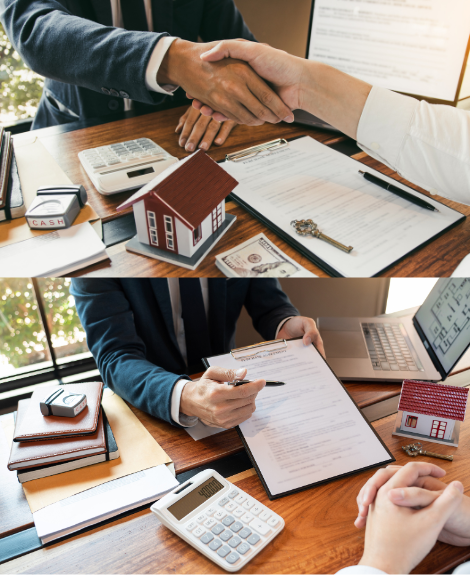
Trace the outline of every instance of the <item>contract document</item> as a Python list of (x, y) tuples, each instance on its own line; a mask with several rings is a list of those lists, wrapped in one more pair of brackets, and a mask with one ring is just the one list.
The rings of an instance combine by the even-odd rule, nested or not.
[(470, 2), (466, 0), (405, 0), (399, 1), (375, 0), (315, 0), (314, 4), (308, 58), (328, 64), (362, 80), (381, 87), (427, 98), (453, 102), (457, 99), (470, 31)]
[(261, 352), (255, 355), (257, 348), (253, 347), (246, 353), (236, 349), (232, 353), (205, 359), (207, 364), (233, 369), (244, 367), (248, 368), (247, 379), (274, 379), (285, 382), (284, 386), (264, 388), (258, 395), (256, 401), (256, 410), (250, 418), (239, 426), (240, 435), (270, 499), (276, 498), (363, 470), (390, 463), (395, 459), (313, 345), (304, 346), (302, 339), (274, 341), (260, 347)]
[[(464, 218), (462, 214), (395, 181), (307, 136), (290, 142), (288, 146), (238, 162), (226, 161), (220, 165), (240, 183), (231, 194), (235, 200), (261, 220), (287, 242), (330, 274), (348, 277), (373, 277), (412, 251)], [(318, 238), (298, 235), (291, 225), (292, 220), (312, 219), (322, 233), (354, 249), (348, 254)], [(422, 208), (364, 179), (359, 170), (368, 172), (426, 201), (437, 208), (438, 212)]]

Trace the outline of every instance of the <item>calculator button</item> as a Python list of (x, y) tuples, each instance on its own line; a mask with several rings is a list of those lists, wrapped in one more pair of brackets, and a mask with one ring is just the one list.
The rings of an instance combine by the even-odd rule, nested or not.
[(204, 534), (200, 539), (202, 543), (207, 544), (211, 542), (214, 538), (214, 536), (212, 533), (208, 532)]
[(235, 536), (231, 538), (229, 542), (229, 546), (233, 547), (231, 548), (235, 548), (241, 543), (241, 539), (239, 537)]
[(256, 531), (261, 535), (265, 535), (270, 534), (271, 530), (265, 523), (261, 521), (257, 518), (250, 522), (250, 528), (251, 528)]
[(278, 525), (279, 521), (277, 517), (274, 516), (268, 520), (267, 523), (268, 525), (272, 527), (276, 527)]
[(251, 529), (247, 528), (249, 527), (245, 527), (237, 534), (244, 539), (245, 539), (251, 535), (252, 533)]
[(254, 533), (247, 539), (247, 542), (251, 544), (249, 545), (256, 545), (260, 540), (260, 539), (259, 535)]
[(239, 558), (239, 555), (235, 552), (231, 552), (230, 555), (227, 556), (226, 559), (228, 563), (233, 564), (237, 562)]
[(222, 541), (226, 542), (230, 539), (232, 538), (233, 534), (231, 531), (227, 530), (220, 534), (220, 539), (222, 539)]
[(230, 529), (236, 533), (242, 529), (243, 528), (243, 524), (241, 522), (237, 521), (231, 525)]
[(229, 502), (229, 498), (227, 497), (222, 498), (219, 502), (218, 501), (219, 506), (224, 506)]
[(236, 518), (240, 518), (246, 512), (241, 507), (237, 507), (232, 513)]
[(237, 547), (237, 552), (243, 555), (249, 551), (250, 550), (250, 546), (249, 545), (245, 543), (240, 543), (242, 544)]
[(246, 496), (240, 494), (235, 500), (236, 503), (240, 505), (246, 500)]
[(218, 520), (222, 520), (227, 514), (224, 510), (219, 510), (214, 514), (214, 518)]
[(239, 490), (233, 489), (228, 495), (229, 498), (232, 499), (237, 496), (239, 492), (237, 491)]
[(249, 513), (246, 513), (241, 517), (241, 521), (245, 522), (243, 523), (248, 523), (252, 521), (254, 518), (254, 516), (253, 515)]
[(201, 523), (207, 519), (207, 516), (204, 514), (202, 514), (200, 515), (196, 518), (196, 521), (199, 523)]
[(263, 521), (267, 521), (271, 516), (271, 512), (270, 514), (268, 511), (264, 511), (259, 515), (259, 519)]
[(225, 545), (218, 549), (217, 554), (222, 557), (225, 557), (230, 553), (231, 549), (226, 545)]
[(256, 503), (252, 500), (248, 500), (244, 502), (242, 506), (245, 509), (250, 510), (255, 504)]
[(206, 531), (202, 527), (198, 526), (197, 528), (192, 531), (192, 534), (198, 538), (200, 538)]
[(197, 525), (198, 524), (194, 521), (192, 521), (186, 525), (186, 529), (189, 531), (192, 531)]
[(221, 540), (215, 539), (209, 544), (209, 548), (214, 551), (215, 551), (220, 547), (222, 546)]
[(222, 520), (222, 524), (228, 527), (229, 526), (233, 523), (234, 523), (235, 519), (231, 516), (229, 515)]
[(256, 516), (259, 515), (262, 510), (262, 509), (261, 505), (255, 505), (251, 508), (250, 512), (254, 515)]
[(206, 509), (206, 515), (208, 516), (212, 516), (217, 510), (217, 509), (213, 507), (209, 507), (211, 508)]
[(232, 500), (231, 502), (226, 505), (225, 508), (227, 511), (231, 512), (238, 507), (237, 506)]
[(208, 529), (212, 529), (213, 526), (217, 523), (215, 519), (211, 517), (205, 521), (203, 525)]
[(218, 535), (224, 531), (224, 527), (220, 524), (218, 524), (211, 529), (211, 530), (214, 535)]

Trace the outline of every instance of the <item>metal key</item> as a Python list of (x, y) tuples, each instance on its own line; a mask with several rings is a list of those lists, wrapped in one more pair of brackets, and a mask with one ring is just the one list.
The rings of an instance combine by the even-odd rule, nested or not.
[(291, 221), (291, 225), (295, 228), (297, 234), (305, 236), (310, 235), (313, 237), (320, 239), (341, 250), (349, 253), (353, 250), (353, 246), (347, 246), (324, 234), (318, 230), (318, 225), (310, 219), (306, 220), (295, 220)]
[(412, 457), (416, 457), (419, 455), (427, 456), (445, 460), (453, 461), (453, 455), (444, 455), (433, 452), (427, 451), (422, 449), (422, 444), (419, 442), (415, 442), (417, 443), (407, 445), (401, 447), (408, 455)]

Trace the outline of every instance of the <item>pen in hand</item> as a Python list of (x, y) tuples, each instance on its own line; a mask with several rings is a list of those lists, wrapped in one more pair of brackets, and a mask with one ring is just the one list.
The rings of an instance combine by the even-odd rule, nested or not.
[[(228, 385), (233, 386), (239, 386), (248, 383), (249, 383), (253, 380), (237, 380), (233, 382), (229, 382)], [(286, 384), (284, 382), (278, 381), (266, 380), (266, 386), (281, 386)]]
[(440, 212), (436, 207), (424, 200), (405, 191), (400, 188), (389, 183), (373, 175), (363, 171), (359, 170), (359, 173), (368, 181), (400, 197), (409, 201), (414, 204), (426, 209), (433, 211)]

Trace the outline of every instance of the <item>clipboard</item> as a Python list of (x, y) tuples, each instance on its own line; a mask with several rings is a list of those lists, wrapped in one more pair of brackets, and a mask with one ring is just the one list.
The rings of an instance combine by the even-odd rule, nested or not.
[[(256, 460), (244, 435), (239, 426), (236, 427), (237, 432), (265, 490), (270, 500), (273, 500), (341, 479), (345, 477), (354, 475), (361, 472), (376, 468), (395, 462), (396, 460), (386, 445), (373, 427), (364, 415), (344, 385), (336, 376), (326, 361), (321, 355), (313, 342), (311, 345), (315, 348), (319, 356), (333, 376), (340, 385), (361, 416), (373, 433), (383, 448), (389, 456), (389, 459), (364, 467), (356, 469), (350, 472), (344, 473), (302, 486), (302, 487), (286, 491), (282, 493), (274, 494), (270, 491), (266, 480)], [(287, 347), (287, 340), (283, 339), (277, 339), (231, 350), (230, 354), (237, 361), (242, 361), (257, 356), (261, 356), (266, 353), (280, 352)], [(207, 358), (203, 358), (202, 361), (206, 369), (211, 366)], [(289, 339), (288, 341), (302, 340), (302, 337)], [(210, 358), (215, 359), (221, 355)]]
[[(232, 200), (245, 209), (251, 215), (262, 223), (290, 246), (329, 275), (333, 277), (345, 277), (315, 253), (315, 246), (311, 249), (307, 248), (240, 197), (233, 190), (227, 199)], [(260, 145), (251, 147), (226, 155), (225, 160), (220, 161), (221, 164), (227, 161), (241, 161), (257, 155), (262, 152), (271, 152), (289, 146), (289, 143), (306, 136), (303, 135), (290, 138), (274, 140)], [(454, 211), (462, 216), (442, 230), (418, 245), (402, 256), (380, 270), (371, 277), (377, 277), (382, 273), (411, 255), (435, 240), (466, 219), (466, 216), (454, 208), (450, 208), (438, 200), (431, 198), (434, 202)], [(397, 181), (397, 183), (404, 186), (413, 192), (417, 192), (407, 185)], [(358, 166), (363, 168), (364, 164), (352, 159), (357, 162)]]

